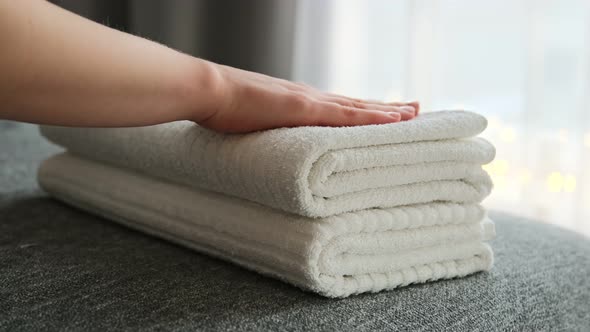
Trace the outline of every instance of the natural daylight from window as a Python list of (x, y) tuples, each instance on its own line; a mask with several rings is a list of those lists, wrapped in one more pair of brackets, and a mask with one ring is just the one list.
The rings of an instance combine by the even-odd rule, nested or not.
[(494, 192), (484, 203), (488, 208), (505, 211), (552, 223), (590, 236), (590, 0), (501, 0), (491, 1), (445, 0), (432, 1), (420, 0), (302, 0), (298, 8), (294, 78), (322, 89), (367, 98), (395, 100), (421, 100), (424, 110), (459, 109), (473, 110), (486, 116), (490, 124), (483, 136), (497, 147), (497, 158), (485, 167), (495, 182)]

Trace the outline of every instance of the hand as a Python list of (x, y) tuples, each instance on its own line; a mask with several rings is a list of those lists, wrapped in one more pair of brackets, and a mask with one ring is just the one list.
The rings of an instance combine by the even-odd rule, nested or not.
[(414, 118), (419, 110), (419, 102), (400, 103), (396, 102), (388, 103), (362, 100), (319, 91), (309, 86), (217, 64), (207, 63), (216, 70), (219, 81), (217, 85), (216, 102), (208, 103), (215, 106), (210, 108), (208, 112), (199, 112), (200, 118), (193, 119), (203, 126), (218, 131), (232, 133), (241, 133), (280, 127), (309, 126), (348, 126), (393, 123)]
[(144, 126), (189, 119), (209, 128), (222, 132), (239, 133), (288, 126), (346, 126), (391, 123), (413, 118), (418, 111), (418, 103), (384, 103), (360, 100), (322, 92), (304, 85), (215, 64), (184, 54), (150, 41), (103, 26), (66, 11), (46, 1), (0, 1), (0, 70), (0, 118), (50, 125), (93, 127), (115, 127)]

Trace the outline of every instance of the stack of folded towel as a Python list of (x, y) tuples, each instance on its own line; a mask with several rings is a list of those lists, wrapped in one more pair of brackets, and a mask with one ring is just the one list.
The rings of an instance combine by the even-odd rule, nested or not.
[(223, 135), (187, 122), (178, 122), (148, 127), (108, 129), (42, 127), (43, 136), (67, 149), (65, 153), (53, 157), (44, 162), (39, 171), (39, 182), (46, 191), (64, 201), (143, 231), (227, 260), (330, 297), (342, 297), (365, 292), (375, 292), (410, 284), (463, 276), (491, 268), (494, 255), (485, 241), (494, 237), (494, 226), (479, 203), (491, 192), (492, 182), (481, 166), (493, 160), (495, 150), (487, 141), (474, 137), (486, 128), (486, 120), (481, 115), (463, 111), (443, 111), (422, 114), (413, 120), (394, 124), (343, 128), (313, 127), (285, 128), (242, 135)]

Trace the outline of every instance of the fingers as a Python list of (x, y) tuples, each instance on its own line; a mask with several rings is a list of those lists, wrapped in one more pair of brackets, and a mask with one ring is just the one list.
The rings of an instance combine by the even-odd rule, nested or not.
[(308, 125), (327, 126), (353, 126), (379, 124), (393, 123), (401, 121), (402, 115), (397, 112), (388, 112), (377, 110), (363, 109), (345, 106), (331, 102), (316, 102), (313, 106), (304, 113), (304, 118)]
[(408, 103), (400, 102), (391, 102), (389, 103), (376, 100), (372, 100), (355, 98), (337, 94), (331, 93), (322, 93), (323, 96), (334, 98), (343, 99), (361, 103), (369, 103), (387, 105), (398, 106), (402, 106), (407, 104)]
[(408, 102), (407, 105), (412, 106), (415, 110), (415, 115), (418, 115), (420, 111), (420, 103), (417, 101), (410, 101), (412, 102)]
[(407, 105), (413, 102), (385, 102), (377, 100), (363, 99), (350, 97), (338, 94), (330, 93), (323, 93), (323, 92), (320, 94), (330, 97), (340, 98), (363, 103), (370, 103), (387, 105), (400, 106)]
[(314, 120), (314, 124), (322, 126), (353, 126), (379, 124), (395, 123), (401, 121), (402, 116), (398, 113), (392, 112), (387, 112), (372, 110), (357, 109), (336, 104), (330, 105), (321, 104), (315, 113)]
[[(296, 82), (284, 81), (287, 83), (286, 87), (290, 90), (309, 95), (311, 95), (320, 100), (328, 102), (335, 102), (341, 105), (349, 107), (371, 110), (378, 110), (399, 112), (402, 116), (402, 120), (408, 120), (418, 115), (420, 111), (420, 105), (418, 101), (404, 102), (385, 102), (374, 100), (365, 100), (332, 93), (323, 92), (301, 82)], [(392, 107), (405, 107), (402, 109), (392, 109)]]
[(408, 120), (418, 115), (420, 108), (419, 101), (403, 102), (385, 102), (374, 100), (365, 100), (357, 98), (353, 98), (333, 93), (320, 93), (318, 98), (327, 101), (336, 102), (344, 106), (366, 109), (375, 109), (387, 111), (391, 111), (391, 107), (405, 107), (401, 110), (402, 116), (402, 120)]
[(327, 97), (324, 101), (336, 103), (343, 106), (348, 107), (359, 109), (370, 110), (376, 110), (386, 112), (395, 112), (401, 114), (401, 121), (409, 120), (415, 117), (416, 112), (414, 107), (406, 104), (400, 103), (396, 103), (396, 105), (389, 104), (385, 103), (376, 103), (364, 101), (352, 101), (348, 99), (333, 97)]

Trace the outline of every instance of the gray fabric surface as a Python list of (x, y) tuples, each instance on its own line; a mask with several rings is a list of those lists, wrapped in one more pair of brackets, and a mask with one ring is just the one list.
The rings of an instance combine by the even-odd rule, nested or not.
[(89, 330), (122, 329), (147, 330), (273, 330), (296, 331), (310, 330), (363, 331), (367, 330), (536, 331), (590, 331), (590, 240), (552, 226), (525, 221), (505, 214), (493, 213), (492, 217), (497, 223), (498, 237), (492, 244), (496, 253), (496, 265), (490, 273), (480, 273), (467, 278), (406, 287), (394, 291), (356, 296), (341, 300), (326, 299), (224, 262), (142, 234), (69, 207), (49, 198), (39, 190), (35, 182), (35, 171), (39, 161), (59, 150), (40, 139), (32, 126), (0, 121), (0, 330)]

